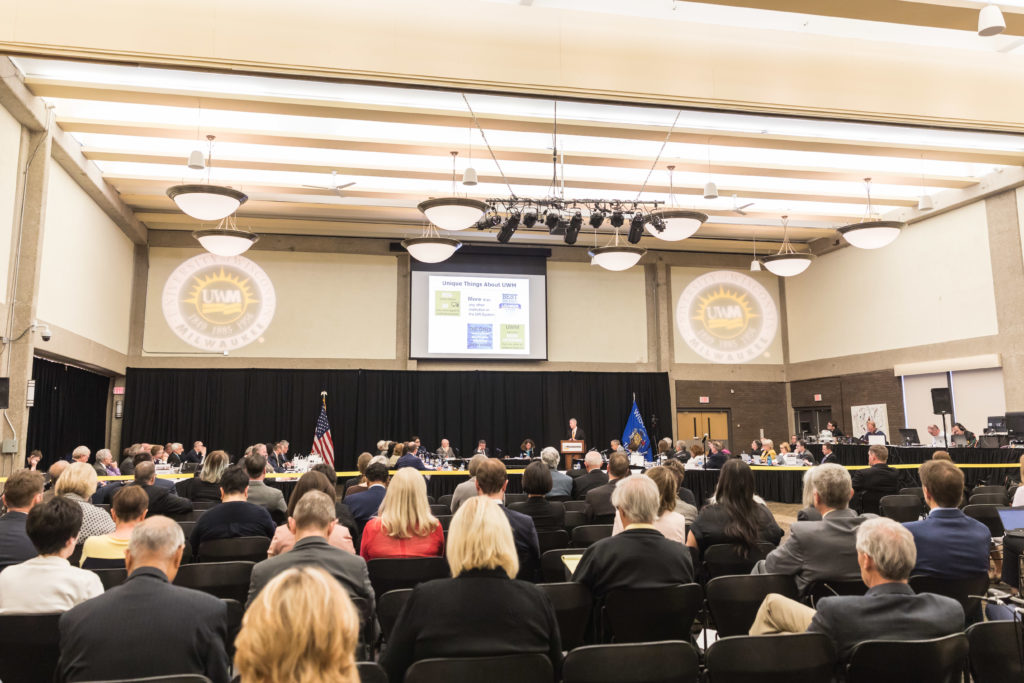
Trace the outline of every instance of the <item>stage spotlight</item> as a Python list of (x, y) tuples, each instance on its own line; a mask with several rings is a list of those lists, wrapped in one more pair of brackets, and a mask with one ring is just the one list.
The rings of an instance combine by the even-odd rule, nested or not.
[(664, 221), (660, 216), (654, 215), (650, 220), (651, 224), (657, 232), (663, 232), (665, 229)]
[(613, 228), (619, 228), (623, 226), (624, 222), (624, 214), (620, 211), (616, 211), (611, 214), (610, 223)]
[(479, 230), (486, 230), (498, 225), (501, 221), (499, 216), (492, 214), (490, 215), (486, 215), (479, 220), (474, 226)]
[(500, 243), (507, 243), (511, 238), (518, 227), (520, 222), (520, 213), (511, 213), (497, 234), (497, 241)]
[(580, 212), (576, 212), (566, 226), (564, 238), (564, 242), (569, 245), (575, 244), (579, 235), (582, 225), (582, 216)]
[(555, 230), (558, 226), (559, 220), (559, 216), (557, 211), (551, 211), (546, 214), (545, 220), (545, 225), (548, 227), (549, 231)]
[(528, 211), (523, 214), (522, 219), (522, 223), (524, 227), (528, 229), (533, 228), (537, 221), (538, 217), (536, 211)]
[(641, 212), (636, 212), (631, 219), (627, 240), (630, 244), (637, 244), (641, 239), (644, 229), (644, 217)]
[(604, 219), (604, 215), (599, 212), (595, 212), (591, 214), (589, 222), (590, 226), (595, 229), (599, 229), (603, 223)]

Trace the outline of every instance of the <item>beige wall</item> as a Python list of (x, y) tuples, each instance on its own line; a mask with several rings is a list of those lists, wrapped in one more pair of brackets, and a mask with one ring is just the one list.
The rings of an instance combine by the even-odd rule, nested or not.
[(127, 353), (130, 316), (130, 299), (134, 252), (133, 244), (124, 234), (60, 166), (50, 160), (49, 183), (47, 190), (46, 218), (42, 252), (37, 314), (40, 320), (54, 324), (121, 353)]
[(13, 251), (12, 241), (13, 229), (16, 218), (15, 214), (18, 170), (21, 136), (21, 126), (4, 108), (0, 106), (0, 303), (5, 303), (8, 295), (6, 284), (10, 270), (10, 261)]
[(647, 308), (644, 269), (637, 267), (621, 272), (612, 272), (587, 264), (548, 261), (547, 270), (547, 289), (548, 357), (551, 362), (648, 363)]
[(790, 362), (799, 362), (996, 335), (998, 331), (985, 205), (983, 201), (913, 224), (893, 244), (880, 250), (844, 248), (820, 257), (804, 274), (786, 280)]
[[(397, 258), (393, 256), (376, 256), (329, 253), (266, 251), (252, 250), (244, 255), (263, 268), (274, 285), (277, 303), (274, 317), (262, 340), (230, 353), (237, 357), (393, 359), (396, 355), (397, 285)], [(161, 294), (168, 275), (183, 261), (200, 253), (199, 249), (153, 248), (149, 254), (149, 276), (147, 289), (143, 354), (181, 353), (195, 350), (173, 335), (162, 314)]]

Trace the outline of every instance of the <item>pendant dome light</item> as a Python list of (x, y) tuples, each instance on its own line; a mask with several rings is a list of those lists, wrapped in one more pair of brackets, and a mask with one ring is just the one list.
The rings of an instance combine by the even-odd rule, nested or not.
[[(210, 184), (210, 170), (212, 166), (212, 147), (215, 137), (208, 134), (209, 152), (206, 160), (207, 180), (206, 184), (184, 184), (173, 186), (167, 190), (167, 194), (184, 213), (198, 220), (207, 221), (219, 221), (234, 213), (248, 198), (246, 194), (229, 187)], [(196, 160), (190, 154), (190, 164)]]
[(453, 231), (464, 230), (474, 226), (489, 208), (485, 202), (465, 197), (456, 196), (457, 175), (456, 164), (457, 151), (452, 151), (452, 196), (431, 199), (419, 203), (418, 208), (432, 224), (444, 230)]
[(865, 217), (861, 222), (847, 225), (838, 229), (839, 232), (848, 243), (855, 247), (863, 249), (876, 249), (884, 247), (890, 244), (898, 238), (902, 229), (907, 225), (903, 222), (897, 221), (874, 220), (870, 192), (870, 178), (865, 178), (867, 201)]
[[(588, 252), (592, 265), (597, 265), (609, 271), (624, 271), (637, 264), (642, 256), (647, 252), (644, 248), (620, 244), (619, 226), (623, 225), (621, 222), (615, 227), (614, 242), (604, 247), (596, 247)], [(595, 226), (595, 246), (597, 237), (597, 230)]]
[(809, 253), (795, 251), (788, 239), (788, 216), (782, 216), (782, 222), (784, 230), (784, 240), (779, 250), (776, 254), (765, 256), (762, 260), (768, 271), (780, 277), (789, 277), (797, 275), (805, 271), (812, 262), (814, 255)]
[(647, 227), (648, 232), (656, 238), (667, 241), (680, 241), (693, 235), (708, 219), (708, 215), (700, 212), (674, 208), (674, 189), (673, 180), (674, 164), (667, 166), (669, 173), (669, 203), (673, 206), (662, 209), (657, 209), (651, 212)]

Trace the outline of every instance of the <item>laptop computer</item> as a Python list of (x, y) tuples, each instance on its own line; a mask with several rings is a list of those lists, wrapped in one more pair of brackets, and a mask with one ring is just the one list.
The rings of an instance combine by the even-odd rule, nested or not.
[(999, 515), (1006, 534), (1015, 537), (1024, 537), (1024, 508), (1016, 509), (1001, 509), (997, 511)]
[(953, 445), (957, 447), (967, 447), (967, 438), (965, 434), (953, 434), (951, 440)]

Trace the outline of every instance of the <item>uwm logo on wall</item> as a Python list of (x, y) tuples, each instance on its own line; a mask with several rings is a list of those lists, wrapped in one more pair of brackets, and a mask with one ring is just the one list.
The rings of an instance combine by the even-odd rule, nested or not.
[(163, 312), (168, 325), (177, 336), (193, 347), (209, 351), (227, 351), (240, 348), (260, 338), (273, 318), (276, 305), (275, 291), (267, 274), (254, 262), (241, 256), (222, 257), (211, 254), (201, 254), (189, 259), (178, 266), (170, 275), (163, 290), (162, 301)]
[(776, 336), (778, 325), (777, 309), (769, 292), (756, 280), (738, 271), (714, 271), (695, 278), (683, 291), (677, 304), (676, 319), (679, 331), (686, 344), (702, 357), (716, 363), (744, 363), (756, 359), (768, 349)]

